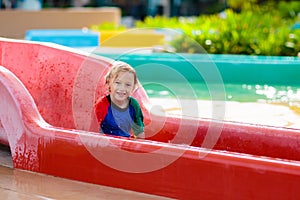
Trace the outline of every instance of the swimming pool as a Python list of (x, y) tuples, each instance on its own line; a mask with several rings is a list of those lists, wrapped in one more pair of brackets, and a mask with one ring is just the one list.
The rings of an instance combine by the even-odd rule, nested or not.
[[(288, 103), (292, 105), (297, 105), (300, 101), (300, 86), (269, 85), (253, 84), (224, 84), (226, 95), (226, 101), (251, 102), (283, 103)], [(193, 89), (194, 93), (187, 92), (185, 87), (181, 83), (171, 82), (149, 83), (143, 84), (143, 81), (142, 84), (150, 98), (174, 98), (178, 97), (188, 99), (210, 100), (211, 99), (209, 91), (205, 83), (190, 83)], [(176, 91), (173, 91), (169, 88), (176, 88)], [(216, 86), (215, 88), (221, 88)], [(214, 91), (218, 93), (220, 91)]]
[(285, 105), (299, 112), (300, 108), (300, 58), (295, 57), (265, 56), (229, 55), (188, 54), (162, 53), (142, 53), (128, 52), (116, 54), (110, 53), (98, 53), (95, 51), (96, 54), (127, 62), (136, 68), (140, 80), (150, 98), (173, 98), (205, 100), (219, 100), (243, 102), (256, 102)]

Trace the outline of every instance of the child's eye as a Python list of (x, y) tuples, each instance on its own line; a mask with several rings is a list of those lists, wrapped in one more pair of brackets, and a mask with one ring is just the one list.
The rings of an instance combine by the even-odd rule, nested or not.
[(132, 85), (130, 84), (126, 84), (127, 87), (130, 87)]

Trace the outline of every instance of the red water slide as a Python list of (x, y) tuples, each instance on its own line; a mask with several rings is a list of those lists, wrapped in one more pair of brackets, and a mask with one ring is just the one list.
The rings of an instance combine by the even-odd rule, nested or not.
[(143, 88), (139, 88), (134, 95), (140, 102), (145, 116), (147, 139), (129, 139), (97, 134), (98, 127), (93, 112), (93, 105), (96, 99), (105, 92), (103, 76), (107, 72), (109, 64), (112, 60), (60, 46), (0, 38), (0, 143), (10, 146), (14, 167), (22, 169), (87, 182), (180, 199), (296, 199), (300, 197), (300, 130), (196, 118), (175, 117), (153, 114), (151, 105)]

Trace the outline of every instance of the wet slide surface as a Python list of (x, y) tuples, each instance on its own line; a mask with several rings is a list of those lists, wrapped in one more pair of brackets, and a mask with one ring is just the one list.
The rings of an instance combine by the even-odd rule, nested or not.
[[(169, 199), (163, 197), (130, 191), (104, 186), (85, 183), (51, 176), (27, 171), (17, 169), (13, 169), (12, 159), (8, 148), (0, 144), (0, 195), (2, 200), (6, 200), (10, 199), (17, 200), (51, 199), (70, 199), (74, 200), (79, 199), (130, 199), (134, 200), (135, 199)], [(227, 120), (240, 120), (241, 122), (262, 123), (269, 125), (274, 125), (287, 126), (288, 121), (291, 127), (300, 128), (300, 122), (298, 122), (299, 116), (289, 111), (286, 107), (265, 104), (251, 103), (234, 103), (232, 102), (227, 105), (229, 109), (228, 115), (226, 116)], [(176, 101), (169, 99), (150, 99), (154, 104), (161, 105), (166, 113), (178, 115), (180, 113), (180, 109)], [(210, 107), (209, 102), (204, 101), (199, 102), (199, 114), (202, 117), (210, 117)], [(249, 115), (249, 111), (247, 116), (241, 116), (241, 112), (238, 110), (246, 110), (250, 111), (253, 110), (259, 111), (259, 115)], [(262, 109), (254, 109), (260, 107)]]
[[(140, 101), (147, 120), (145, 132), (149, 137), (145, 140), (119, 138), (96, 134), (98, 124), (94, 122), (93, 107), (94, 101), (105, 92), (105, 80), (102, 75), (108, 70), (110, 61), (106, 58), (90, 57), (83, 52), (75, 52), (65, 49), (17, 41), (0, 41), (1, 60), (0, 77), (1, 82), (0, 139), (6, 145), (10, 145), (14, 167), (1, 177), (4, 192), (8, 199), (17, 199), (17, 196), (29, 195), (29, 199), (37, 198), (48, 199), (79, 199), (90, 199), (89, 195), (98, 199), (114, 199), (106, 196), (108, 189), (118, 199), (137, 199), (158, 198), (154, 196), (140, 197), (146, 193), (180, 199), (221, 199), (292, 199), (296, 196), (300, 196), (300, 156), (299, 129), (291, 129), (252, 124), (238, 123), (233, 118), (228, 116), (229, 112), (224, 112), (224, 102), (216, 102), (212, 106), (218, 108), (212, 117), (218, 119), (224, 114), (226, 119), (235, 122), (226, 122), (215, 120), (198, 118), (197, 115), (206, 115), (204, 111), (209, 113), (209, 106), (202, 102), (198, 112), (196, 103), (182, 101), (182, 109), (175, 104), (166, 108), (159, 103), (152, 107), (142, 86), (134, 93)], [(282, 126), (291, 125), (292, 121), (288, 120)], [(245, 109), (240, 109), (239, 115), (245, 113)], [(72, 181), (68, 179), (85, 181), (85, 183)], [(137, 191), (142, 193), (134, 193), (129, 191)], [(20, 55), (17, 60), (14, 55)], [(154, 113), (161, 111), (162, 115)], [(137, 194), (138, 198), (130, 196)], [(98, 186), (87, 183), (96, 183)], [(236, 104), (233, 108), (239, 108)], [(126, 195), (120, 193), (125, 191)]]
[(122, 199), (139, 200), (141, 199), (146, 200), (165, 200), (170, 198), (168, 198), (131, 191), (98, 185), (81, 182), (52, 176), (13, 168), (11, 155), (7, 147), (0, 144), (0, 194), (1, 200), (30, 200), (49, 199), (80, 200), (85, 199), (94, 200), (118, 200)]

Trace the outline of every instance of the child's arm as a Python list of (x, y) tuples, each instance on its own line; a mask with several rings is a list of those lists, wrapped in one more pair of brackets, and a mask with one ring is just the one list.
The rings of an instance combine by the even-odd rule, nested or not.
[(145, 137), (144, 129), (143, 114), (139, 104), (137, 100), (133, 98), (131, 98), (131, 104), (134, 108), (135, 112), (134, 121), (133, 127), (132, 128), (134, 133), (134, 137), (137, 138), (144, 139)]
[[(104, 119), (107, 113), (109, 105), (110, 105), (108, 100), (107, 100), (106, 96), (104, 96), (98, 100), (94, 106), (94, 110), (97, 120), (98, 124), (100, 125), (101, 123)], [(101, 133), (101, 129), (100, 127), (100, 131)]]

